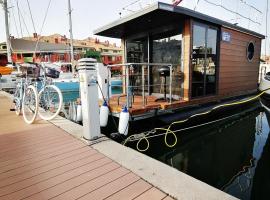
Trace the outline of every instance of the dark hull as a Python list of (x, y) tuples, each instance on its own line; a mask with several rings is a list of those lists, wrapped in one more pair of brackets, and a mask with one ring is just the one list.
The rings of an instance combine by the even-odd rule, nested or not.
[[(161, 127), (165, 127), (169, 125), (173, 122), (180, 121), (186, 119), (195, 114), (206, 112), (212, 109), (217, 106), (242, 100), (244, 100), (240, 98), (232, 100), (228, 101), (225, 101), (221, 103), (217, 103), (205, 104), (191, 108), (186, 108), (181, 110), (175, 111), (172, 113), (167, 114), (146, 119), (134, 121), (130, 121), (129, 126), (129, 135), (136, 134), (156, 128)], [(187, 122), (183, 123), (177, 125), (172, 127), (172, 130), (176, 130), (193, 126), (197, 126), (201, 124), (208, 123), (214, 121), (218, 121), (231, 116), (243, 112), (248, 112), (248, 110), (253, 110), (261, 106), (258, 100), (254, 100), (243, 104), (236, 105), (223, 107), (213, 110), (209, 113), (205, 115), (198, 116), (190, 118)], [(102, 128), (102, 132), (108, 134), (119, 132), (117, 131), (118, 123), (118, 118), (110, 117), (110, 119), (107, 128)]]

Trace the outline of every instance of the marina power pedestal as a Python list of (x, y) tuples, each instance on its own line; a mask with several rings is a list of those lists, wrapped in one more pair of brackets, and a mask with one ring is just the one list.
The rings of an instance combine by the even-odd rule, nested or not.
[(98, 80), (97, 75), (97, 66), (95, 61), (94, 63), (94, 59), (89, 58), (85, 58), (80, 60), (79, 59), (78, 66), (80, 86), (81, 102), (82, 107), (83, 125), (83, 135), (84, 139), (88, 140), (92, 140), (100, 137), (101, 136), (100, 132), (99, 109), (99, 105), (98, 101), (99, 101), (98, 85), (97, 80)]

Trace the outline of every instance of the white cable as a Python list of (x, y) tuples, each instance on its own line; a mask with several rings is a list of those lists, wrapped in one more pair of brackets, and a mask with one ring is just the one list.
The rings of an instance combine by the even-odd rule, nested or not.
[(25, 0), (27, 1), (27, 3), (30, 14), (31, 19), (33, 27), (35, 33), (37, 33), (36, 30), (33, 18), (30, 6), (29, 0)]
[(231, 10), (228, 8), (220, 4), (215, 3), (208, 0), (203, 0), (206, 2), (217, 7), (220, 7), (227, 11), (237, 15), (245, 19), (249, 20), (255, 24), (261, 25), (261, 23), (253, 20), (252, 19), (241, 14), (232, 10)]
[(51, 3), (51, 0), (49, 0), (49, 1), (45, 14), (41, 28), (40, 33), (39, 32), (40, 37), (38, 37), (35, 48), (34, 53), (36, 53), (37, 49), (40, 39), (43, 29), (45, 23), (48, 13), (49, 8)]

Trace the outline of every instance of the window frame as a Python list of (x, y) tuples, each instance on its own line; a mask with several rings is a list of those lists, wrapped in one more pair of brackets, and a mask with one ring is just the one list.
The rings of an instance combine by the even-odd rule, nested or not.
[[(254, 58), (255, 54), (255, 46), (254, 41), (249, 41), (247, 46), (246, 49), (246, 57), (248, 61), (248, 62), (252, 62)], [(251, 59), (249, 59), (249, 47), (252, 43), (253, 47), (253, 54)]]

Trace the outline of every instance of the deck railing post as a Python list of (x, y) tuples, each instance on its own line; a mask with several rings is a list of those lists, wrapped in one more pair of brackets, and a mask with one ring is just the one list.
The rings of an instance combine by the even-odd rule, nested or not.
[(147, 76), (148, 84), (148, 96), (150, 96), (150, 66), (148, 62), (147, 69), (147, 74), (148, 78)]
[(107, 85), (108, 83), (107, 92), (107, 102), (109, 105), (110, 99), (111, 94), (110, 96), (111, 91), (110, 93), (111, 89), (111, 84), (110, 77), (111, 73), (110, 70), (111, 72), (110, 67), (109, 65), (107, 69), (108, 69), (108, 70)]
[(129, 67), (131, 66), (127, 65), (125, 66), (126, 76), (126, 103), (128, 105), (126, 105), (128, 109), (130, 107), (129, 100)]
[(142, 94), (143, 102), (142, 100), (143, 106), (144, 108), (145, 106), (145, 87), (144, 89), (145, 85), (145, 78), (144, 69), (144, 65), (142, 65)]
[[(172, 65), (169, 66), (170, 70), (170, 83), (169, 87), (170, 97), (170, 103), (172, 103)], [(165, 78), (166, 78), (166, 77), (165, 76)]]

